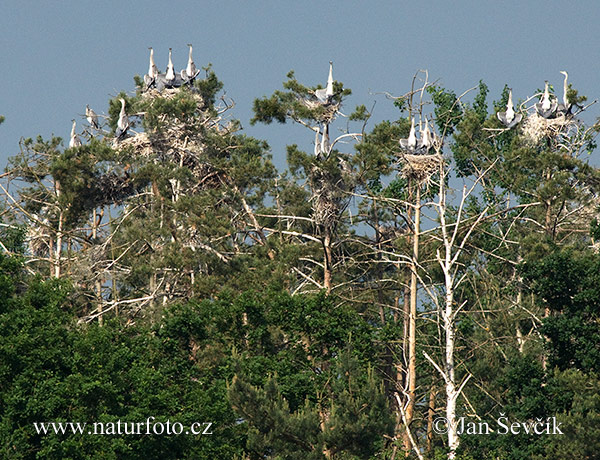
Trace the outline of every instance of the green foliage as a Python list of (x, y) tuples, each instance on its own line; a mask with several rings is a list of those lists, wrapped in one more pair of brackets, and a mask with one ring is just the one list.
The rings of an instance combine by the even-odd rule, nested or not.
[[(68, 288), (64, 282), (23, 279), (18, 261), (0, 257), (0, 289), (3, 294), (0, 303), (0, 322), (3, 332), (0, 342), (0, 397), (2, 401), (0, 431), (2, 458), (43, 458), (47, 459), (82, 458), (143, 458), (155, 459), (202, 458), (229, 459), (240, 452), (243, 437), (234, 415), (225, 403), (227, 364), (218, 354), (209, 361), (198, 357), (211, 355), (206, 330), (189, 307), (181, 306), (168, 312), (163, 322), (152, 331), (138, 327), (124, 327), (114, 320), (103, 325), (76, 326), (73, 314), (67, 307)], [(188, 427), (194, 422), (214, 422), (212, 436), (121, 436), (36, 434), (33, 422), (118, 422), (145, 422), (148, 417), (155, 417), (158, 422), (179, 422)]]
[(456, 126), (461, 121), (462, 111), (461, 104), (454, 92), (438, 86), (433, 85), (426, 88), (431, 97), (435, 105), (436, 125), (440, 133), (446, 136), (452, 135)]
[(596, 254), (585, 253), (581, 254), (571, 250), (557, 250), (540, 260), (529, 262), (524, 267), (525, 278), (530, 281), (532, 289), (553, 313), (545, 319), (542, 330), (549, 339), (549, 359), (551, 364), (563, 370), (574, 367), (585, 372), (598, 372), (600, 368), (600, 332), (597, 326), (600, 316), (597, 307), (600, 303), (600, 257)]
[[(317, 104), (312, 105), (305, 102), (314, 99), (314, 91), (322, 86), (308, 87), (303, 85), (297, 81), (292, 70), (287, 75), (288, 79), (283, 85), (284, 91), (277, 90), (269, 97), (254, 100), (253, 105), (254, 116), (251, 120), (251, 125), (258, 122), (269, 124), (276, 120), (279, 123), (284, 123), (289, 119), (296, 121), (303, 120), (314, 122), (320, 120), (327, 111), (327, 107)], [(344, 97), (351, 94), (351, 90), (343, 87), (342, 83), (334, 81), (334, 94), (331, 104), (336, 105), (341, 103)], [(366, 117), (366, 111), (360, 112), (359, 116)]]
[[(374, 357), (373, 330), (361, 322), (357, 314), (348, 308), (340, 307), (332, 309), (332, 299), (323, 296), (302, 298), (280, 294), (261, 298), (260, 310), (252, 308), (258, 299), (246, 296), (238, 300), (238, 304), (247, 314), (248, 324), (242, 326), (239, 348), (238, 372), (229, 389), (229, 397), (233, 405), (249, 426), (249, 448), (259, 456), (269, 455), (273, 458), (321, 458), (325, 447), (335, 454), (335, 458), (367, 458), (381, 448), (382, 435), (391, 429), (392, 423), (380, 379), (369, 368), (368, 361)], [(240, 313), (238, 319), (231, 322), (231, 334), (240, 327)], [(322, 417), (325, 412), (330, 415), (322, 428)]]

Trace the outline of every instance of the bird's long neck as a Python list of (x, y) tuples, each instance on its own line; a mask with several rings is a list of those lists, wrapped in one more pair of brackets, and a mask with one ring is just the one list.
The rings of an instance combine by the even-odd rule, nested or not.
[(326, 91), (327, 89), (327, 94), (332, 95), (333, 95), (333, 84), (332, 67), (332, 63), (330, 62), (329, 72), (327, 86)]
[(414, 119), (413, 117), (411, 120), (411, 127), (408, 139), (409, 145), (417, 144), (416, 143), (415, 126)]
[(428, 145), (430, 142), (429, 130), (429, 126), (427, 121), (425, 118), (424, 128), (422, 132), (422, 140), (423, 144)]
[(123, 100), (121, 100), (121, 106), (120, 117), (124, 117), (125, 115), (125, 101)]
[(73, 121), (71, 133), (71, 138), (74, 138), (76, 134), (76, 123), (77, 122)]
[(563, 96), (563, 101), (566, 108), (569, 104), (568, 97), (568, 74), (565, 72), (564, 86), (563, 91), (564, 89)]
[(186, 70), (188, 75), (188, 78), (192, 78), (193, 76), (192, 74), (194, 70), (193, 68), (194, 64), (192, 54), (192, 46), (190, 46), (189, 50), (189, 54), (187, 68)]
[(153, 50), (151, 47), (150, 51), (149, 66), (149, 75), (152, 76), (154, 72), (155, 63), (154, 62), (153, 54)]
[(506, 114), (506, 118), (509, 123), (514, 119), (515, 114), (513, 106), (512, 93), (512, 89), (511, 91), (510, 89), (508, 98)]
[(545, 89), (543, 98), (542, 103), (542, 107), (544, 110), (548, 110), (551, 106), (549, 92), (549, 85), (547, 81), (545, 84)]

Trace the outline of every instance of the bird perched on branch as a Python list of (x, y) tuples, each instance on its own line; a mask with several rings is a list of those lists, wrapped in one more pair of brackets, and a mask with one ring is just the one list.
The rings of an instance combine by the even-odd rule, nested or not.
[(192, 56), (192, 44), (188, 44), (189, 50), (188, 63), (186, 69), (181, 70), (180, 74), (183, 82), (187, 83), (191, 83), (196, 77), (199, 73), (199, 70), (197, 69)]
[(556, 99), (557, 98), (551, 99), (549, 91), (549, 84), (546, 80), (544, 93), (542, 98), (539, 102), (535, 104), (535, 108), (538, 114), (544, 118), (548, 119), (552, 117), (555, 113), (558, 105)]
[(515, 113), (513, 105), (512, 94), (512, 89), (509, 89), (507, 105), (506, 111), (496, 113), (499, 121), (503, 123), (507, 129), (509, 129), (517, 125), (522, 119), (522, 114)]
[(89, 107), (89, 105), (86, 105), (86, 118), (89, 124), (95, 129), (99, 129), (98, 115), (96, 114), (94, 110)]
[(321, 104), (327, 105), (331, 103), (334, 95), (333, 84), (332, 67), (333, 63), (330, 61), (329, 73), (326, 88), (320, 89), (314, 91), (314, 95), (315, 95)]
[(117, 140), (121, 140), (124, 139), (130, 126), (128, 117), (125, 110), (126, 101), (122, 98), (120, 98), (121, 106), (121, 110), (119, 116), (115, 133)]
[(69, 148), (73, 148), (82, 146), (82, 143), (79, 137), (76, 133), (76, 122), (73, 118), (72, 123), (72, 128), (70, 137)]

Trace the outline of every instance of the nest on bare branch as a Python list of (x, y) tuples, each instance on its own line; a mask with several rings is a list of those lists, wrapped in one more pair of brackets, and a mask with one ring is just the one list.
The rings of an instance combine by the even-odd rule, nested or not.
[(401, 157), (402, 162), (401, 175), (407, 179), (415, 181), (420, 183), (429, 181), (432, 175), (439, 171), (439, 167), (444, 162), (442, 155), (437, 153), (435, 154), (403, 154)]
[(557, 139), (561, 137), (570, 137), (574, 129), (578, 131), (579, 121), (570, 115), (561, 114), (555, 118), (546, 119), (536, 113), (528, 116), (522, 126), (523, 137), (532, 145), (537, 145), (543, 139)]

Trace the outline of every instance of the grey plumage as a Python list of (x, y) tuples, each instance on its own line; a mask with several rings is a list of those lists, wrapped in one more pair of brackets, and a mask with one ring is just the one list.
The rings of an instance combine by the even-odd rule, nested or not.
[(89, 105), (86, 105), (86, 118), (89, 124), (95, 129), (99, 129), (98, 115), (96, 114), (94, 110), (89, 107)]
[(326, 88), (322, 89), (315, 90), (314, 93), (320, 103), (325, 104), (330, 104), (334, 95), (333, 86), (332, 65), (334, 64), (330, 61), (329, 73)]
[(415, 131), (415, 127), (414, 118), (411, 118), (411, 126), (408, 138), (404, 139), (400, 139), (399, 143), (401, 148), (410, 152), (410, 153), (414, 153), (417, 148), (417, 140)]
[(199, 70), (197, 69), (192, 56), (192, 44), (188, 44), (189, 50), (188, 63), (186, 69), (181, 70), (180, 75), (183, 82), (187, 83), (191, 83), (196, 77), (199, 73)]
[(117, 128), (115, 132), (115, 135), (118, 140), (124, 139), (130, 126), (128, 117), (126, 113), (125, 108), (126, 103), (124, 99), (120, 98), (121, 105), (121, 109), (119, 117), (117, 124)]
[(144, 79), (146, 90), (155, 85), (159, 72), (158, 68), (155, 64), (153, 55), (154, 53), (152, 47), (149, 47), (150, 52), (149, 63), (149, 67), (148, 74), (144, 75)]
[(536, 103), (535, 106), (536, 112), (542, 117), (547, 119), (552, 117), (555, 113), (558, 105), (556, 99), (551, 99), (549, 92), (549, 84), (546, 80), (544, 93), (540, 102)]
[(558, 103), (557, 110), (565, 115), (570, 115), (572, 108), (573, 104), (571, 102), (568, 97), (568, 72), (564, 71), (559, 72), (564, 75), (563, 92), (563, 99), (562, 103)]
[(73, 148), (82, 146), (82, 143), (80, 139), (76, 133), (76, 121), (72, 119), (72, 128), (70, 137), (69, 148)]
[(169, 48), (169, 57), (168, 64), (165, 76), (165, 81), (166, 79), (167, 84), (171, 85), (175, 81), (176, 77), (172, 60), (172, 48)]
[(425, 118), (424, 122), (424, 126), (425, 127), (421, 128), (421, 122), (420, 125), (420, 138), (417, 144), (417, 148), (423, 153), (428, 153), (429, 150), (433, 145), (432, 139), (430, 134), (429, 125), (427, 119)]
[(508, 98), (506, 111), (500, 112), (497, 113), (497, 117), (502, 124), (508, 129), (509, 129), (517, 125), (522, 119), (522, 114), (519, 114), (514, 111), (512, 96), (512, 89), (509, 89), (509, 93)]

